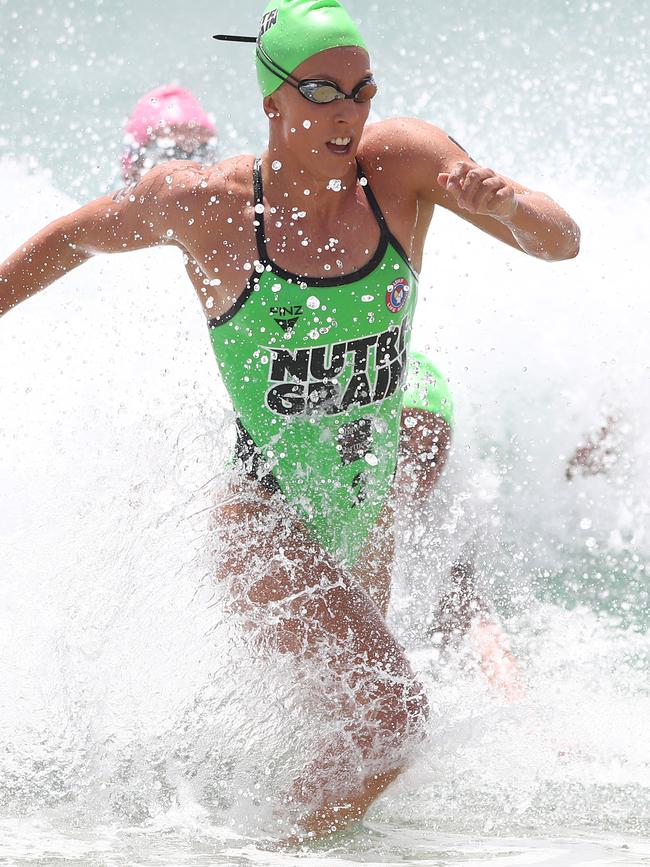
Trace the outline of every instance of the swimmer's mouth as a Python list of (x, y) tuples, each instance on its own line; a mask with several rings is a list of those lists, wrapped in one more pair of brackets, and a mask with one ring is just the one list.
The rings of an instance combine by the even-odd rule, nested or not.
[(332, 139), (326, 143), (328, 150), (332, 153), (339, 155), (346, 155), (350, 153), (352, 145), (352, 139), (349, 137), (338, 137)]

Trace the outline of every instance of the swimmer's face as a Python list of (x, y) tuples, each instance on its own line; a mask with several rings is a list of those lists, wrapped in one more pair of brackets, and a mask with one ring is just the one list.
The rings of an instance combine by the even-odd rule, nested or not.
[(123, 177), (126, 182), (138, 182), (153, 166), (172, 160), (192, 160), (203, 163), (216, 161), (216, 139), (208, 129), (187, 124), (169, 124), (158, 129), (147, 144), (135, 149), (132, 159), (126, 162)]
[[(358, 102), (353, 99), (337, 99), (330, 103), (318, 104), (309, 101), (294, 87), (286, 82), (273, 94), (264, 100), (264, 108), (269, 117), (276, 145), (293, 153), (317, 177), (336, 178), (355, 163), (357, 150), (371, 107), (371, 101)], [(295, 70), (294, 75), (297, 80), (329, 80), (346, 94), (351, 94), (360, 83), (372, 76), (368, 53), (362, 49), (353, 47), (327, 49), (308, 59)]]
[(204, 128), (188, 124), (172, 124), (162, 128), (157, 136), (158, 144), (165, 140), (173, 142), (173, 146), (191, 156), (197, 150), (211, 141), (212, 135), (210, 131)]

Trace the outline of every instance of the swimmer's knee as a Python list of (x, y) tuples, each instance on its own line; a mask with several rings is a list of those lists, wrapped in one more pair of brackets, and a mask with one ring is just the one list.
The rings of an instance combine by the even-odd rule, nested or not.
[(425, 737), (429, 713), (429, 704), (422, 685), (414, 678), (407, 681), (394, 682), (383, 687), (366, 710), (366, 718), (358, 733), (358, 741), (367, 756), (378, 753), (395, 766), (403, 764), (410, 750)]
[(422, 684), (414, 678), (409, 681), (401, 684), (394, 699), (395, 707), (395, 725), (397, 733), (405, 739), (419, 739), (423, 736), (429, 717), (429, 703)]

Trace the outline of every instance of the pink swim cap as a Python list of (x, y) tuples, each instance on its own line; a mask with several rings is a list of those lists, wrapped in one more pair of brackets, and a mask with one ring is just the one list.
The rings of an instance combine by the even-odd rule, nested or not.
[(125, 133), (130, 134), (136, 144), (143, 145), (156, 135), (157, 130), (162, 126), (184, 124), (207, 130), (211, 136), (216, 136), (216, 128), (196, 98), (186, 89), (172, 85), (166, 85), (157, 88), (142, 96), (135, 106), (125, 126)]

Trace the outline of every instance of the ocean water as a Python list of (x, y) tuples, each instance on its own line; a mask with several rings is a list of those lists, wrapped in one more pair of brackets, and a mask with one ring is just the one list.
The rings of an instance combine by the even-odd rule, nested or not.
[[(454, 446), (442, 485), (417, 521), (398, 514), (399, 543), (390, 621), (425, 685), (432, 712), (426, 739), (405, 774), (375, 803), (362, 823), (336, 838), (292, 852), (279, 849), (268, 831), (281, 791), (313, 746), (316, 730), (337, 725), (304, 699), (282, 660), (260, 662), (233, 628), (210, 578), (211, 507), (233, 443), (232, 416), (214, 365), (203, 318), (174, 249), (95, 259), (3, 318), (0, 327), (0, 865), (267, 865), (650, 864), (650, 599), (650, 467), (648, 250), (649, 10), (640, 2), (400, 3), (350, 1), (349, 8), (363, 24), (380, 84), (374, 117), (412, 113), (443, 126), (479, 160), (557, 198), (583, 227), (582, 254), (568, 263), (542, 263), (507, 249), (443, 212), (434, 218), (424, 263), (414, 343), (431, 354), (450, 379), (458, 414)], [(224, 153), (262, 150), (265, 132), (248, 47), (215, 45), (213, 32), (255, 33), (259, 3), (196, 2), (190, 10), (165, 2), (0, 0), (0, 257), (48, 221), (116, 184), (123, 118), (143, 91), (171, 79), (191, 88), (215, 116)], [(515, 703), (490, 687), (465, 643), (442, 656), (429, 634), (437, 600), (447, 585), (450, 562), (478, 525), (485, 527), (480, 580), (502, 619), (526, 689)], [(605, 474), (566, 480), (567, 460), (608, 415), (616, 417)]]

